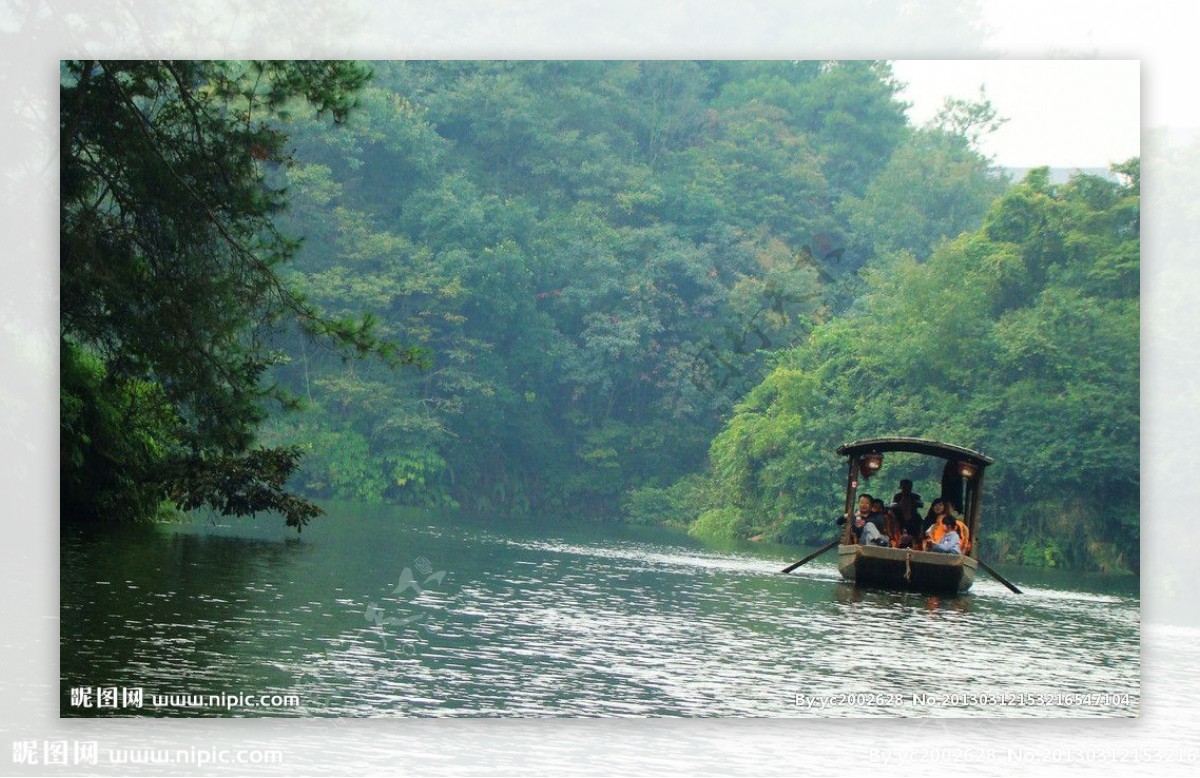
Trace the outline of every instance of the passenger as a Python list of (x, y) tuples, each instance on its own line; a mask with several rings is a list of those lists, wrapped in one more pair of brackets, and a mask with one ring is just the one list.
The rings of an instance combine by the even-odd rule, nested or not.
[(955, 512), (953, 504), (950, 501), (944, 500), (945, 515), (953, 519), (956, 531), (959, 537), (962, 548), (962, 553), (967, 553), (970, 547), (969, 534), (967, 526)]
[(870, 512), (866, 520), (875, 524), (876, 528), (883, 534), (888, 534), (887, 529), (887, 523), (885, 507), (883, 501), (877, 498), (873, 498), (871, 504)]
[(905, 479), (900, 481), (900, 491), (893, 496), (893, 505), (897, 519), (900, 523), (901, 529), (907, 530), (909, 534), (915, 537), (920, 535), (922, 527), (919, 509), (924, 506), (920, 495), (912, 492), (912, 480)]
[(856, 517), (855, 522), (859, 532), (859, 545), (889, 546), (890, 543), (887, 537), (882, 533), (874, 522), (860, 517)]
[(944, 530), (939, 540), (928, 549), (934, 552), (962, 554), (961, 542), (957, 525), (961, 523), (951, 513), (947, 513), (942, 521)]
[(855, 516), (860, 516), (865, 519), (870, 515), (873, 502), (873, 496), (867, 493), (863, 493), (858, 497), (857, 506), (857, 511)]
[(907, 530), (902, 529), (897, 541), (896, 548), (909, 549), (913, 548), (914, 544), (913, 536), (907, 532)]
[(857, 543), (859, 534), (857, 527), (857, 520), (860, 518), (865, 521), (870, 514), (873, 497), (869, 494), (865, 493), (859, 496), (857, 509), (855, 513), (850, 515), (844, 515), (838, 518), (836, 522), (837, 526), (842, 526), (849, 520), (851, 521), (853, 542)]
[(971, 546), (968, 527), (963, 521), (956, 516), (956, 529), (959, 535), (961, 543), (961, 553), (965, 555), (969, 553)]
[(901, 528), (893, 506), (887, 506), (884, 510), (884, 523), (885, 533), (888, 537), (892, 547), (898, 547), (899, 540), (901, 533)]
[(924, 548), (928, 550), (933, 545), (940, 541), (944, 532), (943, 518), (947, 515), (948, 505), (943, 499), (939, 498), (934, 500), (926, 517), (927, 524), (924, 531)]

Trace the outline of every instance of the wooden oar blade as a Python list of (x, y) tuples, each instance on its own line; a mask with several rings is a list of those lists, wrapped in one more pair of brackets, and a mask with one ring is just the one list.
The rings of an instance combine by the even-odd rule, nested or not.
[(798, 561), (793, 563), (781, 571), (783, 574), (787, 574), (806, 563), (837, 546), (840, 541), (835, 540)]
[(1015, 593), (1020, 594), (1024, 593), (1020, 589), (1006, 579), (1001, 575), (980, 559), (976, 559), (980, 567), (981, 567), (994, 578)]

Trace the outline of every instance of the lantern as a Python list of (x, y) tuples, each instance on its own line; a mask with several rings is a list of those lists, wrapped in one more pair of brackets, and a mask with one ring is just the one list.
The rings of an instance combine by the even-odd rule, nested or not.
[(877, 452), (872, 452), (863, 456), (860, 461), (860, 470), (864, 478), (869, 478), (874, 475), (881, 469), (883, 461), (883, 455)]

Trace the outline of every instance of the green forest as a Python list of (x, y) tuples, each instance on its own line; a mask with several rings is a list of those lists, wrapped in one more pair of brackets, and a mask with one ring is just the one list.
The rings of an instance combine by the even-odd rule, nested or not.
[(990, 454), (984, 528), (988, 560), (1082, 569), (1137, 570), (1139, 483), (1139, 167), (1136, 159), (1056, 184), (1043, 167), (1014, 182), (978, 151), (979, 140), (1004, 122), (987, 100), (950, 100), (928, 125), (913, 126), (887, 62), (137, 62), (79, 61), (61, 65), (61, 484), (63, 521), (135, 521), (203, 507), (236, 516), (275, 510), (301, 529), (328, 499), (682, 525), (701, 537), (826, 543), (841, 508), (844, 470), (833, 449), (853, 439), (901, 434), (942, 440)]

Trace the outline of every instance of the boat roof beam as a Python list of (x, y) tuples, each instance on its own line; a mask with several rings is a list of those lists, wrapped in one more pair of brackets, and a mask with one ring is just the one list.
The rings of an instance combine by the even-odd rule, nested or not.
[(968, 461), (982, 468), (992, 464), (995, 460), (979, 452), (954, 445), (926, 439), (903, 437), (886, 437), (860, 440), (843, 445), (836, 450), (839, 455), (854, 457), (873, 452), (883, 453), (892, 452), (902, 452), (923, 454), (948, 459)]

